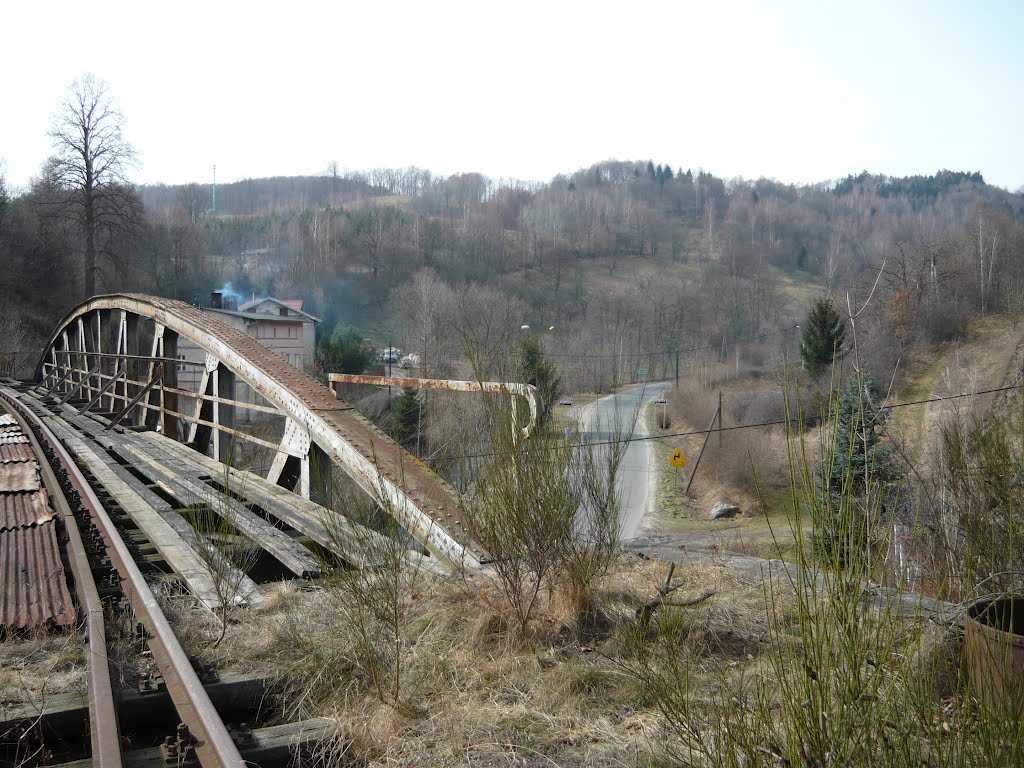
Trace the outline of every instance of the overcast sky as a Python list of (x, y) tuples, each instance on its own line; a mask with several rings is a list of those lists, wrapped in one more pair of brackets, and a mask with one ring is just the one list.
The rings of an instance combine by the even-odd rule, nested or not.
[(796, 183), (830, 180), (865, 170), (895, 176), (933, 173), (940, 169), (981, 171), (987, 181), (1015, 191), (1024, 185), (1024, 3), (1019, 0), (746, 2), (530, 1), (308, 2), (73, 2), (9, 3), (0, 28), (3, 94), (0, 122), (0, 168), (16, 189), (36, 176), (50, 151), (46, 127), (74, 79), (86, 71), (107, 82), (141, 162), (131, 177), (141, 183), (209, 182), (216, 163), (218, 182), (253, 177), (323, 173), (332, 160), (344, 171), (415, 165), (442, 174), (477, 171), (493, 177), (544, 181), (606, 159), (644, 160), (706, 170), (720, 177), (770, 177)]

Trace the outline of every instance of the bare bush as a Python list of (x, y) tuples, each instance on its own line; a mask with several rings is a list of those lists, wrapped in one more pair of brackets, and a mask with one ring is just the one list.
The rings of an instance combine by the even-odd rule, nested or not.
[(38, 359), (38, 351), (41, 347), (41, 341), (35, 337), (22, 317), (19, 309), (11, 301), (2, 301), (0, 305), (0, 376), (8, 376), (28, 379)]
[[(785, 470), (787, 462), (786, 441), (781, 426), (752, 429), (726, 429), (720, 435), (712, 434), (706, 446), (700, 471), (714, 473), (720, 481), (739, 491), (756, 496), (758, 483), (776, 485), (787, 477)], [(787, 421), (786, 404), (783, 394), (772, 388), (753, 388), (747, 391), (731, 393), (723, 399), (724, 423), (728, 426)], [(671, 402), (673, 414), (679, 414), (689, 429), (706, 429), (718, 406), (718, 393), (703, 390), (690, 382), (673, 391)]]
[[(429, 557), (397, 522), (394, 506), (382, 482), (372, 497), (367, 496), (352, 483), (326, 467), (313, 467), (313, 474), (318, 478), (330, 472), (330, 507), (334, 512), (322, 521), (337, 550), (358, 550), (364, 561), (353, 568), (330, 568), (331, 563), (325, 563), (331, 593), (340, 597), (334, 605), (345, 628), (349, 646), (349, 663), (382, 703), (398, 709), (407, 703), (403, 695), (403, 650), (407, 642), (407, 626), (414, 608), (414, 593)], [(330, 674), (325, 668), (319, 674)]]
[(671, 397), (671, 409), (674, 416), (678, 416), (685, 422), (695, 428), (703, 428), (709, 423), (718, 405), (717, 394), (701, 387), (691, 379), (685, 379), (673, 391)]
[(469, 530), (493, 558), (493, 578), (521, 633), (525, 634), (544, 591), (562, 590), (580, 619), (593, 612), (593, 596), (597, 580), (608, 570), (618, 543), (620, 524), (616, 481), (630, 433), (603, 446), (585, 446), (579, 434), (559, 435), (540, 429), (527, 442), (511, 429), (512, 417), (506, 404), (491, 407), (490, 451), (485, 460), (463, 470), (477, 478), (471, 492), (463, 498)]

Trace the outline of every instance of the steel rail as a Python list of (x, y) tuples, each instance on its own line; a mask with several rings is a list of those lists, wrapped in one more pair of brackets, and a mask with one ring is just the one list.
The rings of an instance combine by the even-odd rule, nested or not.
[(226, 726), (217, 712), (151, 590), (106, 511), (64, 447), (43, 422), (29, 410), (26, 416), (52, 446), (82, 502), (89, 510), (97, 527), (105, 537), (111, 562), (121, 575), (123, 587), (136, 613), (149, 633), (149, 645), (180, 718), (196, 739), (193, 746), (200, 763), (208, 768), (242, 768), (246, 765)]
[(28, 439), (37, 458), (42, 479), (56, 511), (62, 520), (68, 539), (68, 555), (79, 603), (79, 612), (83, 622), (89, 647), (86, 668), (92, 765), (102, 768), (118, 768), (122, 765), (119, 728), (107, 654), (104, 612), (77, 523), (62, 487), (19, 402), (0, 392), (0, 402), (17, 422)]

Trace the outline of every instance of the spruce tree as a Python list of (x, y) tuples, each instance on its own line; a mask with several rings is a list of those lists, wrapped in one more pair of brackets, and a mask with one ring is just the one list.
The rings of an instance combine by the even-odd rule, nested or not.
[(522, 335), (520, 343), (520, 366), (522, 379), (527, 383), (537, 387), (539, 397), (541, 401), (538, 417), (539, 422), (543, 422), (548, 410), (553, 403), (557, 402), (561, 389), (561, 382), (555, 365), (546, 359), (538, 339), (531, 332), (527, 332)]
[(800, 352), (805, 367), (812, 377), (816, 377), (841, 354), (846, 332), (845, 321), (828, 298), (817, 299), (812, 307), (803, 329)]
[(413, 451), (417, 448), (417, 444), (423, 418), (423, 406), (418, 394), (418, 390), (406, 389), (395, 399), (392, 412), (391, 427), (391, 437), (407, 450)]
[(814, 545), (818, 556), (840, 568), (868, 555), (872, 527), (876, 525), (891, 496), (892, 487), (898, 473), (891, 446), (884, 442), (883, 429), (890, 412), (881, 408), (881, 397), (873, 380), (868, 375), (861, 379), (855, 376), (848, 383), (837, 406), (831, 447), (816, 468), (817, 506), (814, 524)]

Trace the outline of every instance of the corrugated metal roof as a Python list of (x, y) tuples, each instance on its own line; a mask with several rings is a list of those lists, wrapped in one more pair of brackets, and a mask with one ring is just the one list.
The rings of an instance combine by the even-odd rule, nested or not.
[(34, 455), (32, 450), (28, 443), (22, 443), (11, 445), (0, 445), (0, 463), (23, 462), (34, 461)]
[(0, 464), (0, 490), (4, 495), (12, 493), (37, 492), (41, 489), (38, 467), (35, 462), (14, 463)]
[(0, 415), (0, 426), (12, 425), (17, 423), (13, 416), (9, 414), (5, 413)]
[(0, 530), (5, 530), (28, 527), (49, 521), (54, 518), (54, 512), (49, 506), (47, 498), (43, 491), (32, 493), (6, 493), (0, 494)]
[(0, 623), (6, 628), (20, 629), (43, 624), (67, 626), (76, 622), (75, 610), (67, 585), (58, 547), (55, 520), (41, 524), (0, 532), (0, 577), (3, 587), (0, 591)]
[(24, 434), (8, 413), (0, 414), (0, 454), (4, 459), (0, 466), (0, 625), (5, 629), (22, 629), (38, 625), (65, 626), (75, 623), (76, 615), (60, 556), (54, 514), (40, 480), (38, 464)]

